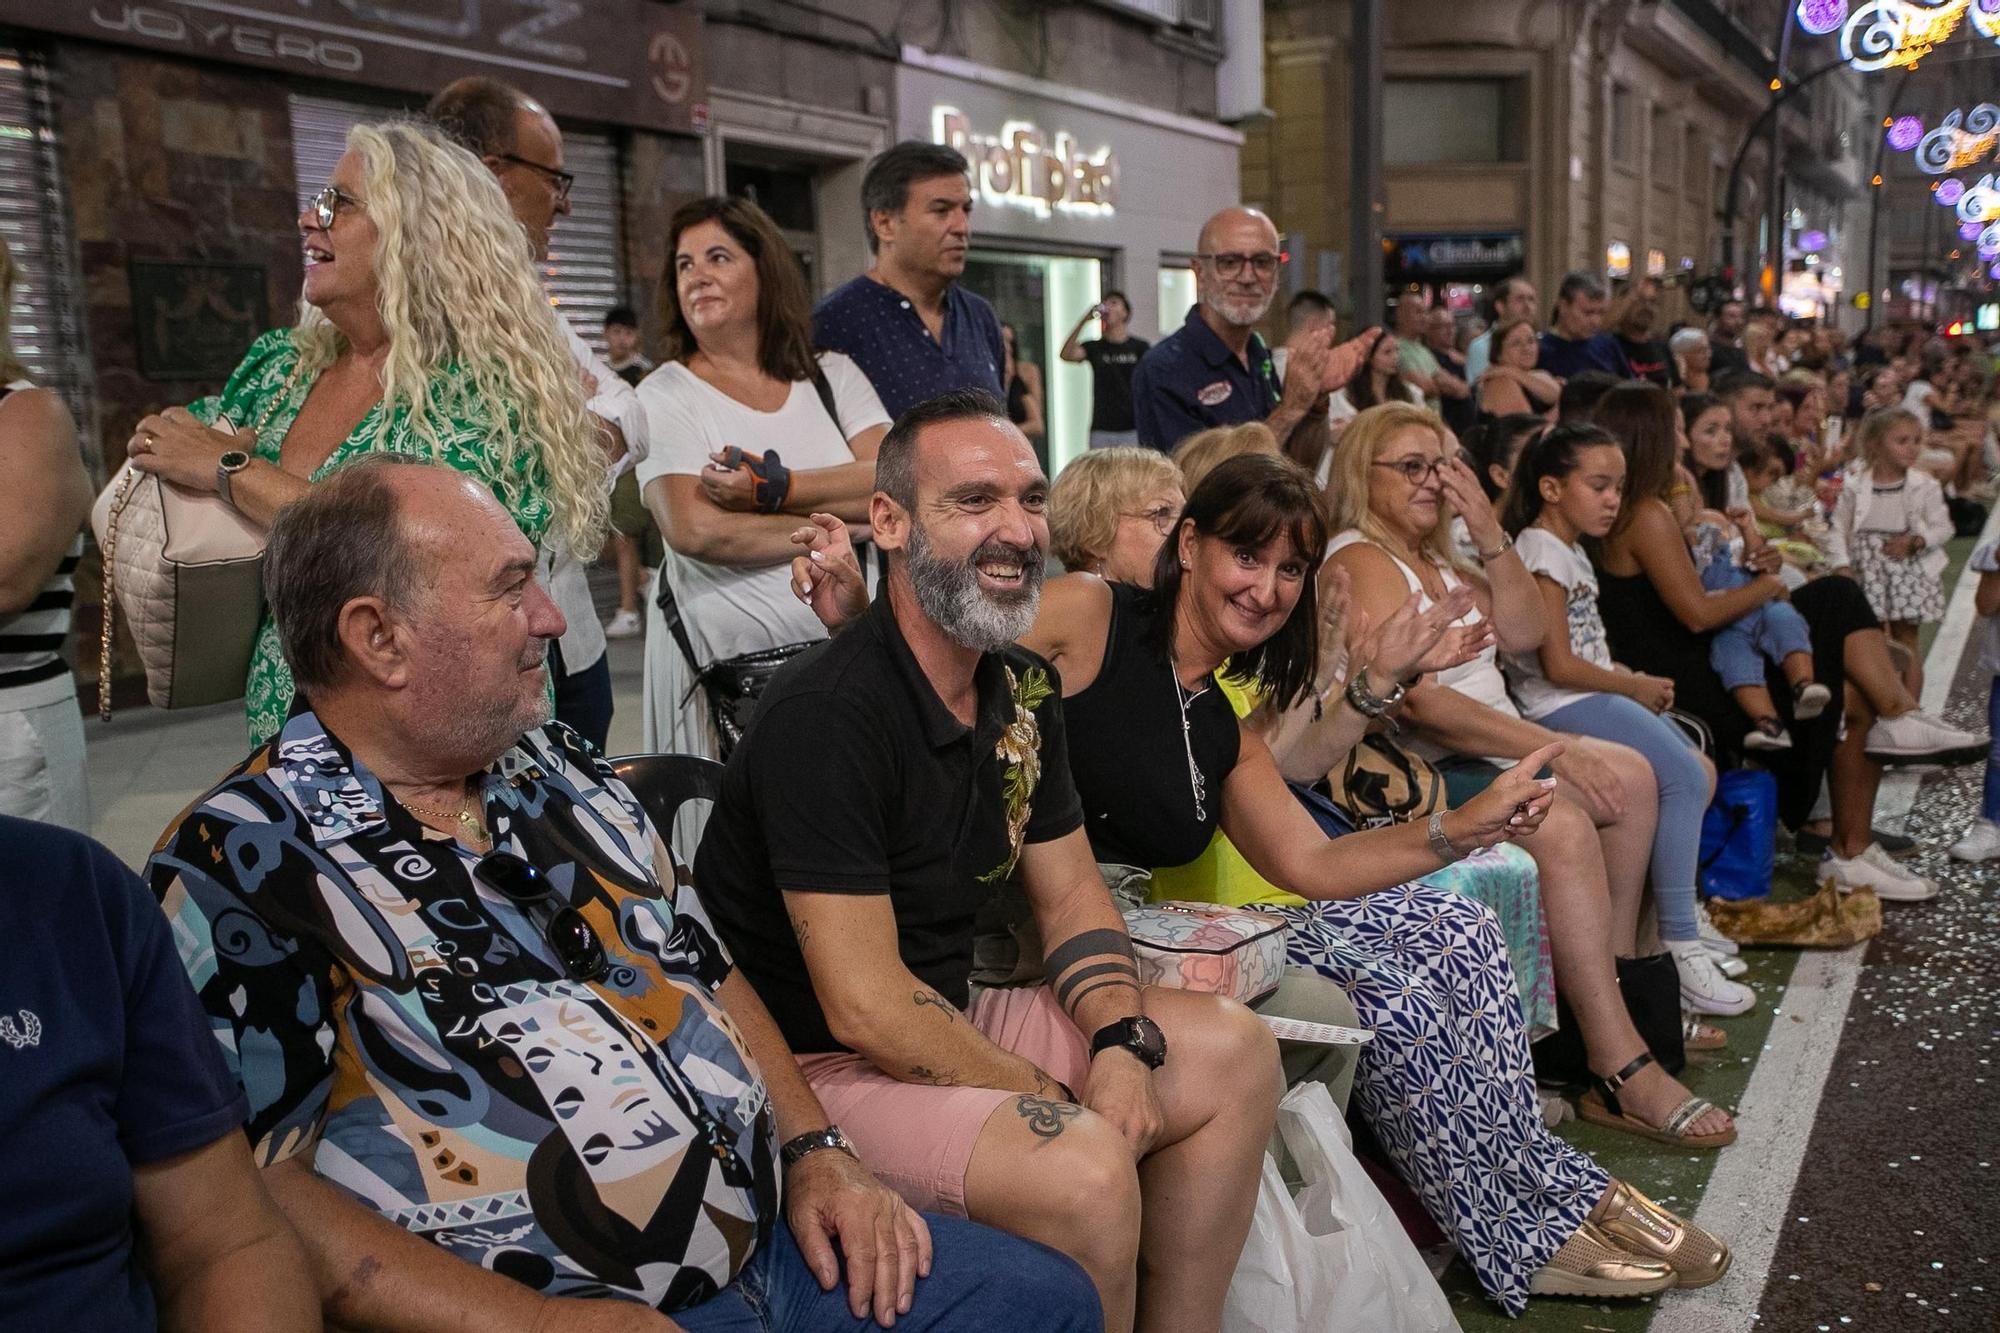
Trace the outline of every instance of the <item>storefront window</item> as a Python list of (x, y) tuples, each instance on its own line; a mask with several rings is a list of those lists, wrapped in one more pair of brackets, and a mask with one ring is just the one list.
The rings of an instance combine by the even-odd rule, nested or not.
[(1162, 338), (1178, 330), (1184, 322), (1187, 312), (1198, 300), (1195, 275), (1185, 258), (1162, 255), (1158, 274), (1159, 328), (1158, 337)]
[(1094, 257), (1042, 255), (975, 249), (968, 261), (963, 282), (992, 303), (1001, 320), (1014, 328), (1021, 360), (1039, 366), (1044, 386), (1044, 436), (1033, 441), (1046, 469), (1053, 477), (1070, 459), (1087, 450), (1092, 406), (1092, 373), (1089, 367), (1060, 360), (1060, 345), (1083, 312), (1099, 301), (1102, 288), (1102, 261)]

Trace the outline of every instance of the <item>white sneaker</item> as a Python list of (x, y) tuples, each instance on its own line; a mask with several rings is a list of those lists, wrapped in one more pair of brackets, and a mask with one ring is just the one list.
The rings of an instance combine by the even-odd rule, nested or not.
[(1831, 879), (1843, 893), (1861, 887), (1870, 888), (1883, 901), (1914, 902), (1928, 900), (1936, 895), (1937, 887), (1933, 881), (1909, 872), (1887, 855), (1879, 845), (1871, 842), (1863, 852), (1852, 858), (1840, 858), (1828, 850), (1822, 857), (1816, 878), (1821, 884)]
[(1734, 980), (1746, 975), (1749, 970), (1748, 965), (1740, 958), (1711, 952), (1710, 956), (1724, 976)]
[(1704, 903), (1696, 900), (1695, 911), (1699, 941), (1712, 953), (1733, 956), (1739, 953), (1739, 945), (1716, 928)]
[(1948, 848), (1948, 855), (1954, 859), (1969, 862), (1980, 862), (2000, 857), (2000, 825), (1982, 818), (1976, 819), (1964, 835)]
[(1986, 733), (1976, 733), (1953, 727), (1917, 708), (1898, 717), (1876, 720), (1866, 738), (1867, 758), (1892, 765), (1909, 766), (1963, 764), (1985, 756), (1991, 739)]
[(1796, 721), (1808, 721), (1818, 718), (1831, 700), (1831, 692), (1825, 685), (1815, 681), (1803, 683), (1795, 688), (1793, 716)]
[(624, 639), (638, 636), (642, 631), (642, 622), (637, 613), (627, 610), (620, 610), (604, 625), (604, 633), (608, 639)]
[(1667, 941), (1667, 948), (1674, 959), (1679, 978), (1682, 1007), (1692, 1013), (1719, 1016), (1738, 1016), (1755, 1006), (1756, 994), (1750, 988), (1730, 980), (1722, 974), (1715, 956), (1707, 951), (1698, 940)]
[(1793, 743), (1789, 733), (1771, 718), (1772, 725), (1770, 730), (1754, 727), (1743, 737), (1742, 746), (1745, 751), (1770, 753), (1791, 750)]

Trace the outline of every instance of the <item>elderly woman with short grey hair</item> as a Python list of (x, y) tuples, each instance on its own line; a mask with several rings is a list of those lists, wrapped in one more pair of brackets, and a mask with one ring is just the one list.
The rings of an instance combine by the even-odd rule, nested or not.
[(1710, 390), (1710, 376), (1713, 352), (1707, 334), (1698, 328), (1686, 327), (1675, 331), (1668, 342), (1675, 366), (1677, 385), (1682, 391), (1704, 393)]

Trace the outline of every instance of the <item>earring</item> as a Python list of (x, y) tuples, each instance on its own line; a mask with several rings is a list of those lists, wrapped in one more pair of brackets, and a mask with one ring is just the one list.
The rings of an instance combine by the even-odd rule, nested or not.
[(1180, 567), (1185, 570), (1191, 568), (1190, 562), (1184, 558), (1180, 560)]

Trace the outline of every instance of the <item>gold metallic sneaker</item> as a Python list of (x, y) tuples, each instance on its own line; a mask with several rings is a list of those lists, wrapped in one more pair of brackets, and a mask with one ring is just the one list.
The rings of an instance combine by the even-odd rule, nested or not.
[(1675, 1285), (1676, 1273), (1664, 1263), (1638, 1257), (1616, 1246), (1593, 1222), (1587, 1221), (1531, 1279), (1529, 1294), (1599, 1298), (1628, 1298), (1658, 1293)]
[(1733, 1259), (1730, 1249), (1719, 1239), (1654, 1202), (1629, 1185), (1616, 1180), (1592, 1215), (1591, 1222), (1617, 1245), (1637, 1256), (1666, 1264), (1676, 1276), (1676, 1285), (1682, 1289), (1703, 1287), (1718, 1281), (1728, 1270)]

